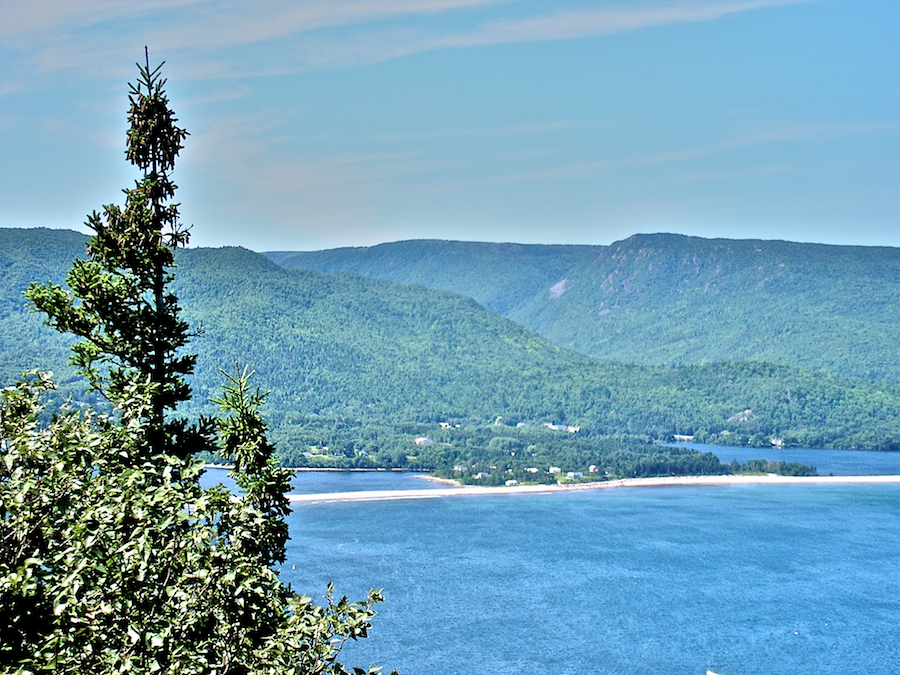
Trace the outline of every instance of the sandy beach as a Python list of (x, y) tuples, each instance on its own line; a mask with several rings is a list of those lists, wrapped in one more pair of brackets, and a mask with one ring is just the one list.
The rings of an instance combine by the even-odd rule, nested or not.
[(688, 486), (714, 486), (752, 484), (780, 485), (813, 484), (870, 484), (889, 483), (900, 484), (900, 475), (826, 476), (731, 475), (717, 476), (693, 476), (626, 479), (568, 485), (525, 485), (502, 487), (461, 486), (435, 489), (367, 491), (287, 495), (291, 503), (425, 499), (466, 496), (542, 494), (558, 494), (585, 490), (619, 488), (640, 488), (683, 485)]

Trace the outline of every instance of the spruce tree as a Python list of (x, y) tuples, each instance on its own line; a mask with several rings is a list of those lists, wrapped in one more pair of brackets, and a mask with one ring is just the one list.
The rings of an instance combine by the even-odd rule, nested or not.
[[(330, 585), (322, 606), (284, 585), (273, 566), (285, 561), (287, 491), (291, 472), (279, 467), (259, 409), (266, 395), (250, 386), (247, 368), (226, 377), (218, 417), (190, 425), (177, 417), (177, 406), (191, 397), (185, 379), (192, 371), (196, 357), (182, 352), (191, 334), (169, 285), (173, 278), (173, 249), (188, 242), (188, 232), (180, 226), (170, 175), (186, 134), (170, 109), (159, 67), (151, 70), (148, 57), (131, 89), (127, 156), (144, 174), (126, 194), (125, 208), (110, 205), (87, 219), (95, 234), (88, 243), (89, 261), (75, 261), (66, 281), (70, 288), (32, 285), (26, 295), (54, 327), (82, 338), (73, 348), (73, 360), (92, 386), (114, 405), (113, 415), (61, 408), (48, 425), (41, 397), (54, 386), (46, 374), (34, 373), (0, 392), (0, 673), (156, 673), (198, 675), (348, 674), (336, 659), (345, 640), (366, 637), (380, 593), (373, 590), (362, 603), (334, 598)], [(222, 486), (200, 487), (203, 464), (193, 455), (213, 445), (234, 464), (232, 475), (243, 494), (238, 500)]]
[(183, 419), (170, 419), (170, 412), (191, 396), (185, 377), (193, 372), (196, 356), (181, 352), (190, 338), (188, 323), (181, 319), (177, 297), (168, 288), (173, 279), (174, 249), (189, 243), (189, 231), (180, 224), (178, 204), (172, 202), (177, 187), (170, 176), (188, 133), (177, 125), (178, 120), (170, 108), (160, 65), (151, 71), (147, 52), (145, 65), (138, 64), (139, 77), (130, 87), (126, 158), (144, 174), (131, 189), (125, 189), (125, 206), (104, 205), (102, 213), (93, 212), (85, 224), (95, 233), (87, 245), (89, 260), (76, 260), (66, 280), (71, 293), (57, 285), (31, 285), (26, 295), (37, 309), (48, 314), (48, 324), (82, 338), (73, 348), (72, 360), (94, 389), (114, 403), (121, 401), (127, 383), (135, 376), (151, 385), (151, 406), (146, 421), (149, 446), (152, 454), (165, 453), (185, 457), (202, 448), (207, 429), (187, 426)]

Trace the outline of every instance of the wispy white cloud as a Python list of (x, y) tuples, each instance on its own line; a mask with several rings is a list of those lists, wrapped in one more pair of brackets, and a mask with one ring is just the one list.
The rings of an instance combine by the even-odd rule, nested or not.
[[(525, 15), (529, 8), (511, 0), (312, 0), (300, 3), (277, 0), (242, 1), (180, 0), (86, 0), (76, 3), (65, 0), (5, 0), (0, 6), (0, 44), (24, 53), (45, 72), (73, 68), (101, 71), (134, 58), (135, 45), (149, 44), (156, 53), (189, 52), (198, 78), (230, 74), (276, 74), (319, 68), (372, 63), (436, 49), (594, 37), (665, 25), (710, 21), (734, 14), (818, 0), (655, 0), (616, 6), (599, 0), (594, 8)], [(247, 56), (246, 49), (275, 44), (278, 49), (261, 57)], [(500, 18), (484, 21), (487, 5)]]
[(287, 51), (293, 68), (338, 67), (385, 61), (432, 50), (597, 37), (667, 25), (713, 21), (730, 15), (776, 7), (820, 1), (816, 0), (702, 0), (694, 2), (670, 1), (649, 5), (645, 3), (594, 9), (571, 10), (542, 15), (487, 21), (451, 32), (436, 26), (394, 26), (374, 25), (354, 35), (351, 42), (330, 36), (311, 36), (290, 46)]
[(671, 3), (655, 6), (621, 6), (611, 9), (561, 11), (553, 14), (522, 19), (506, 19), (487, 23), (470, 33), (446, 39), (447, 46), (456, 46), (556, 40), (600, 36), (664, 25), (711, 21), (728, 15), (772, 7), (807, 2), (811, 0), (745, 0), (741, 1), (686, 2)]
[[(0, 45), (23, 54), (39, 73), (75, 69), (97, 76), (117, 75), (123, 64), (131, 63), (139, 46), (149, 45), (154, 53), (188, 52), (192, 58), (191, 72), (182, 74), (199, 79), (234, 74), (268, 74), (273, 70), (265, 62), (242, 62), (240, 56), (228, 55), (227, 50), (286, 40), (291, 42), (320, 29), (371, 23), (393, 18), (427, 16), (448, 11), (498, 3), (506, 0), (309, 0), (299, 3), (288, 0), (259, 0), (251, 4), (240, 0), (86, 0), (79, 2), (64, 0), (5, 0), (0, 5)], [(289, 71), (309, 68), (314, 59), (301, 65), (291, 57)], [(282, 73), (285, 67), (275, 66)]]
[[(689, 163), (753, 147), (799, 142), (827, 143), (839, 138), (867, 134), (896, 133), (900, 128), (894, 124), (839, 123), (812, 121), (771, 121), (761, 125), (762, 129), (732, 136), (711, 144), (682, 150), (649, 155), (635, 154), (591, 160), (572, 161), (564, 159), (564, 153), (554, 162), (548, 154), (543, 154), (538, 168), (510, 171), (494, 171), (492, 175), (441, 181), (428, 184), (423, 190), (430, 193), (460, 192), (476, 188), (551, 181), (593, 181), (602, 177), (659, 165), (680, 164), (695, 166)], [(771, 175), (796, 171), (794, 167), (780, 164), (774, 167), (762, 166), (744, 166), (739, 169), (713, 170), (696, 168), (688, 170), (683, 168), (673, 173), (666, 173), (667, 181), (701, 182), (753, 175)], [(648, 184), (646, 173), (641, 173), (640, 184)], [(494, 155), (493, 160), (510, 159), (509, 155), (501, 157)], [(426, 170), (425, 166), (418, 166), (417, 171)], [(535, 162), (528, 162), (528, 166), (535, 166)], [(470, 173), (462, 169), (461, 174)]]
[(896, 132), (900, 129), (897, 124), (871, 123), (842, 123), (811, 121), (770, 121), (759, 125), (760, 130), (723, 140), (717, 143), (684, 151), (669, 152), (635, 158), (629, 162), (634, 165), (652, 165), (703, 159), (716, 155), (755, 146), (779, 143), (798, 142), (828, 142), (836, 139), (873, 133)]
[[(218, 48), (261, 43), (295, 36), (321, 29), (368, 23), (406, 16), (424, 16), (482, 5), (495, 4), (503, 0), (330, 0), (315, 2), (294, 3), (281, 0), (264, 0), (250, 5), (244, 2), (219, 3), (199, 7), (194, 21), (178, 26), (163, 28), (156, 33), (163, 47), (178, 48), (189, 46), (194, 49)], [(198, 23), (203, 29), (198, 31)]]
[(0, 6), (0, 43), (9, 46), (29, 45), (36, 36), (62, 33), (85, 28), (98, 24), (133, 19), (144, 14), (183, 8), (192, 5), (201, 4), (209, 0), (80, 0), (76, 3), (69, 0), (5, 0)]
[(264, 42), (323, 28), (365, 23), (393, 17), (427, 15), (458, 9), (501, 2), (506, 0), (308, 0), (300, 3), (287, 0), (259, 0), (251, 4), (240, 0), (98, 0), (5, 0), (0, 6), (0, 44), (19, 46), (30, 44), (35, 36), (53, 34), (70, 34), (84, 29), (113, 25), (126, 32), (143, 34), (160, 40), (159, 47), (205, 49), (228, 47)]
[(0, 97), (2, 97), (14, 93), (22, 88), (22, 83), (15, 82), (4, 85), (0, 85)]
[(188, 161), (204, 165), (204, 171), (216, 173), (223, 182), (258, 195), (295, 202), (298, 191), (304, 192), (344, 185), (373, 185), (389, 177), (411, 171), (410, 164), (415, 163), (419, 171), (424, 168), (419, 159), (421, 152), (332, 152), (322, 157), (297, 156), (283, 150), (278, 131), (283, 129), (283, 120), (257, 116), (219, 118), (210, 131), (193, 137)]

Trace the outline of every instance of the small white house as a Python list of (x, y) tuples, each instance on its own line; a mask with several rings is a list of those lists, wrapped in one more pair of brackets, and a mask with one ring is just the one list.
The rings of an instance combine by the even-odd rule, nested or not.
[(413, 440), (417, 446), (422, 446), (422, 445), (426, 446), (432, 444), (433, 441), (427, 437), (420, 437)]
[(555, 430), (562, 431), (566, 431), (570, 433), (578, 433), (580, 430), (580, 426), (565, 425), (559, 424), (548, 423), (544, 423), (543, 426), (550, 429)]
[(507, 487), (517, 486), (518, 485), (518, 481), (514, 479), (511, 479), (504, 482)]
[(553, 474), (557, 474), (561, 473), (561, 468), (559, 467), (550, 466), (548, 472), (548, 473)]

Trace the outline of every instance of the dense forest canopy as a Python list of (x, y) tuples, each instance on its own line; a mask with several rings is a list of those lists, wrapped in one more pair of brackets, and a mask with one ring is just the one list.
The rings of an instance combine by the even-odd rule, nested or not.
[(587, 355), (646, 365), (701, 364), (727, 360), (756, 360), (796, 366), (842, 376), (900, 380), (900, 365), (893, 356), (900, 337), (900, 248), (841, 246), (774, 241), (707, 239), (667, 234), (635, 235), (609, 246), (552, 246), (434, 241), (405, 241), (364, 248), (348, 248), (309, 252), (275, 252), (266, 254), (284, 267), (329, 272), (341, 271), (458, 292), (470, 296), (490, 310), (514, 320), (555, 343)]
[[(413, 440), (444, 423), (474, 429), (492, 425), (499, 416), (503, 426), (556, 424), (579, 427), (578, 438), (589, 444), (614, 435), (638, 444), (672, 440), (676, 434), (719, 443), (765, 445), (778, 441), (787, 445), (891, 449), (900, 445), (900, 386), (895, 382), (836, 377), (790, 366), (741, 361), (671, 367), (644, 366), (593, 359), (558, 346), (459, 294), (343, 273), (331, 274), (282, 268), (264, 256), (239, 248), (178, 250), (175, 289), (185, 308), (184, 317), (201, 333), (190, 344), (201, 356), (191, 383), (196, 393), (190, 409), (197, 414), (207, 409), (220, 381), (219, 366), (237, 361), (256, 364), (260, 386), (271, 391), (266, 410), (281, 455), (293, 463), (311, 462), (311, 447), (353, 446), (352, 437), (371, 440), (380, 450), (356, 456), (363, 466), (382, 451), (384, 464), (416, 466)], [(65, 393), (78, 393), (65, 368), (66, 344), (17, 304), (23, 284), (30, 278), (60, 279), (70, 257), (83, 255), (83, 236), (51, 230), (0, 230), (0, 254), (8, 283), (2, 287), (0, 335), (6, 381), (25, 365), (36, 363), (61, 374)]]

